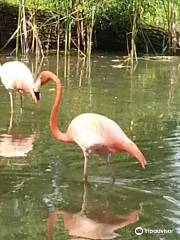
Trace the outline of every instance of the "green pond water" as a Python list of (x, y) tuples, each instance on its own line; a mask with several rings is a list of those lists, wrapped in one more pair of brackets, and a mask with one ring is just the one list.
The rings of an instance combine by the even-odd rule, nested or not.
[[(102, 114), (116, 121), (130, 138), (135, 142), (144, 154), (148, 164), (145, 170), (134, 159), (126, 153), (112, 154), (111, 165), (116, 180), (112, 183), (112, 173), (105, 160), (92, 154), (88, 164), (88, 184), (84, 185), (82, 180), (83, 170), (83, 154), (77, 145), (57, 142), (51, 134), (48, 121), (55, 92), (55, 86), (51, 83), (47, 84), (41, 91), (41, 102), (35, 105), (29, 95), (23, 96), (23, 112), (20, 114), (20, 99), (18, 94), (14, 95), (15, 110), (14, 115), (10, 117), (10, 105), (8, 92), (0, 84), (0, 240), (46, 240), (85, 239), (146, 239), (171, 240), (180, 239), (180, 58), (162, 58), (140, 59), (134, 72), (129, 68), (118, 67), (121, 59), (117, 56), (112, 54), (93, 54), (89, 67), (82, 60), (78, 61), (76, 56), (72, 56), (65, 60), (62, 55), (57, 69), (56, 56), (52, 55), (44, 59), (41, 69), (54, 71), (61, 77), (63, 85), (63, 98), (59, 114), (59, 126), (64, 132), (72, 119), (79, 114), (85, 112), (94, 112)], [(32, 70), (32, 64), (36, 61), (31, 58), (31, 63), (26, 62)], [(11, 119), (13, 128), (8, 129)]]

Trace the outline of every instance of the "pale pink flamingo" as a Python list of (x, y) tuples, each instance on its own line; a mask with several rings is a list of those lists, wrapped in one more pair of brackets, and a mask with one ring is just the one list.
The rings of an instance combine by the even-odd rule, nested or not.
[[(36, 104), (39, 99), (39, 93), (34, 92), (34, 88), (33, 90), (34, 84), (34, 80), (31, 72), (27, 66), (23, 63), (18, 61), (9, 61), (11, 62), (7, 62), (2, 65), (0, 65), (0, 76), (2, 83), (8, 91), (10, 96), (11, 113), (13, 113), (14, 110), (13, 105), (13, 101), (12, 92), (15, 91), (21, 93), (19, 94), (26, 93), (30, 93), (33, 99), (36, 102)], [(20, 94), (21, 98), (21, 111), (22, 109), (22, 97)]]
[(74, 118), (71, 122), (66, 132), (66, 133), (61, 132), (58, 127), (57, 119), (58, 113), (58, 109), (61, 102), (62, 96), (62, 87), (61, 82), (57, 76), (53, 73), (49, 71), (42, 71), (39, 75), (37, 80), (35, 84), (35, 90), (38, 91), (41, 85), (43, 85), (50, 80), (54, 81), (56, 85), (56, 95), (55, 99), (50, 116), (49, 122), (51, 131), (53, 135), (57, 140), (62, 141), (69, 143), (75, 143), (80, 146), (83, 152), (84, 158), (84, 175), (83, 175), (85, 182), (87, 179), (87, 167), (88, 157), (89, 153), (94, 152), (101, 155), (105, 155), (109, 156), (111, 153), (125, 151), (134, 157), (139, 161), (143, 168), (145, 168), (146, 162), (145, 158), (141, 152), (133, 141), (129, 139), (116, 122), (104, 116), (98, 114), (92, 113), (87, 113), (81, 114)]

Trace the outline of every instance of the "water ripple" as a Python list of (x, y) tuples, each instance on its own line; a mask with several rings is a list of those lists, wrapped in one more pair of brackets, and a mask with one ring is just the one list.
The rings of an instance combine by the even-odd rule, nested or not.
[(165, 199), (170, 202), (177, 206), (178, 207), (180, 207), (180, 201), (170, 196), (163, 196), (164, 198)]

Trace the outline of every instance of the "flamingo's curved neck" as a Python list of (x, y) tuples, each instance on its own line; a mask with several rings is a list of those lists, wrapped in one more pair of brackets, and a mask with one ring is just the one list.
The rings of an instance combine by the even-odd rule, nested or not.
[(52, 73), (51, 75), (50, 73), (50, 79), (54, 81), (56, 85), (56, 95), (55, 99), (50, 116), (49, 123), (51, 131), (54, 137), (58, 140), (66, 142), (70, 142), (70, 139), (67, 133), (63, 133), (59, 130), (58, 125), (58, 109), (61, 102), (62, 96), (62, 86), (60, 81), (57, 76)]

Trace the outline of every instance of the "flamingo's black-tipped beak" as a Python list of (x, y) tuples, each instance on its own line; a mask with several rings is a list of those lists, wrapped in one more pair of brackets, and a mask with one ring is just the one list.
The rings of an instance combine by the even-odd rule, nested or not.
[(34, 91), (35, 96), (37, 101), (39, 101), (41, 99), (41, 95), (40, 92), (36, 92)]

